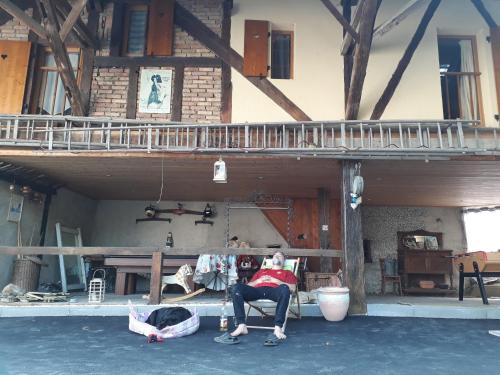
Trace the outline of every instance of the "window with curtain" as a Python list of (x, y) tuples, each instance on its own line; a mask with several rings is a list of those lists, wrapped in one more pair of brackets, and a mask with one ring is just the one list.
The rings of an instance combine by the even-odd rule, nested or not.
[(148, 5), (128, 5), (126, 9), (124, 24), (123, 47), (123, 55), (128, 56), (141, 56), (145, 55), (148, 19)]
[(272, 31), (271, 36), (271, 78), (276, 79), (289, 79), (293, 78), (293, 32), (289, 31)]
[[(42, 63), (39, 68), (40, 76), (40, 82), (38, 98), (38, 104), (36, 110), (37, 113), (48, 115), (67, 115), (71, 114), (71, 105), (66, 95), (63, 83), (58, 72), (54, 57), (54, 56), (50, 51), (46, 51), (42, 59)], [(69, 58), (76, 78), (78, 78), (78, 74), (80, 55), (80, 53), (77, 49), (72, 51), (68, 51)]]
[(480, 73), (477, 67), (475, 46), (473, 38), (441, 37), (438, 40), (440, 72), (444, 119), (480, 120), (479, 81)]

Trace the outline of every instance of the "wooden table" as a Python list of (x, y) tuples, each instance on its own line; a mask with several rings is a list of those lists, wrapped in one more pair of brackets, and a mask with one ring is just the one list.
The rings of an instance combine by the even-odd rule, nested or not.
[[(104, 260), (104, 265), (115, 267), (117, 273), (115, 287), (115, 294), (120, 295), (135, 294), (136, 286), (136, 275), (139, 273), (151, 273), (152, 260), (151, 257), (138, 257), (128, 256), (126, 257), (106, 257)], [(167, 258), (163, 258), (163, 264), (162, 273), (176, 273), (181, 265), (188, 264), (194, 269), (197, 263), (197, 257), (195, 258), (177, 258), (173, 259)], [(191, 275), (187, 282), (192, 290), (194, 290), (194, 284)]]

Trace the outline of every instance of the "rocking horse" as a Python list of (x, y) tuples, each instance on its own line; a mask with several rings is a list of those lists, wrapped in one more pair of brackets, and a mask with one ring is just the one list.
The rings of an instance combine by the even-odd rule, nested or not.
[[(175, 302), (187, 299), (202, 293), (205, 291), (205, 288), (199, 289), (193, 292), (189, 286), (188, 281), (189, 276), (193, 275), (193, 271), (190, 265), (186, 264), (180, 267), (176, 274), (167, 276), (162, 276), (162, 282), (161, 295), (168, 284), (175, 284), (179, 285), (184, 289), (186, 294), (184, 296), (176, 297), (168, 299), (163, 299), (161, 303), (166, 303)], [(149, 294), (142, 297), (145, 298), (149, 298)]]

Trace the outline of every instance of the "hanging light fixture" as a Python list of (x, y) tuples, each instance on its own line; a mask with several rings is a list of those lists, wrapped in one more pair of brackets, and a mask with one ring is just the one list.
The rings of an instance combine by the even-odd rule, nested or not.
[(219, 160), (214, 163), (214, 176), (213, 181), (217, 183), (227, 183), (227, 171), (225, 163), (220, 156)]

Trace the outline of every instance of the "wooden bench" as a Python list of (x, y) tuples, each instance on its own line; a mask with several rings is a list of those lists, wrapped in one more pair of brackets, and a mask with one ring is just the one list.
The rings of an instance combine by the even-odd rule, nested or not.
[[(138, 257), (128, 256), (126, 257), (106, 257), (104, 260), (104, 266), (111, 266), (116, 268), (116, 273), (115, 294), (122, 295), (133, 294), (136, 290), (136, 277), (138, 273), (151, 273), (152, 260), (151, 257)], [(180, 266), (187, 264), (191, 266), (194, 272), (197, 262), (197, 257), (192, 258), (164, 258), (162, 272), (172, 274), (177, 272)], [(194, 290), (194, 283), (191, 276), (188, 282), (191, 290)]]

